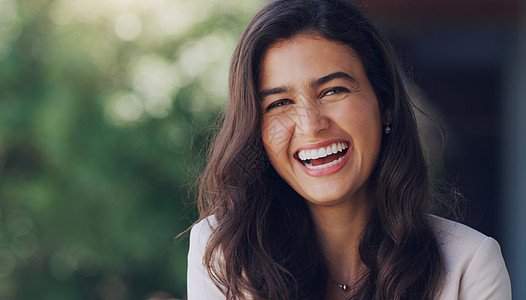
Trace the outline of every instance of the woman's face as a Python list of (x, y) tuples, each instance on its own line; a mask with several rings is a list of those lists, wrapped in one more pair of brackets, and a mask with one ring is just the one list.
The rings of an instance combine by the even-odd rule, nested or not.
[(349, 201), (367, 200), (366, 184), (377, 162), (382, 136), (382, 116), (377, 99), (360, 60), (350, 47), (310, 34), (300, 34), (290, 39), (277, 43), (268, 49), (263, 58), (259, 83), (259, 90), (262, 113), (262, 137), (265, 149), (273, 166), (283, 179), (311, 204), (332, 205)]

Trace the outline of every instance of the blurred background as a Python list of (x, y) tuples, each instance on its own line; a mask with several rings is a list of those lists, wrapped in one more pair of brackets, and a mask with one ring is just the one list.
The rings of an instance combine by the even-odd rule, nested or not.
[[(187, 237), (174, 241), (174, 237), (188, 227), (197, 217), (193, 193), (213, 121), (225, 102), (229, 59), (243, 27), (265, 1), (201, 0), (0, 0), (0, 300), (50, 299), (181, 299), (185, 298)], [(440, 141), (432, 134), (426, 140), (436, 178), (454, 183), (467, 198), (465, 223), (499, 240), (511, 275), (515, 299), (526, 299), (526, 259), (526, 89), (526, 8), (522, 0), (409, 0), (391, 1), (369, 0), (360, 5), (392, 39), (414, 83), (412, 90), (418, 103), (448, 135), (445, 150), (440, 153)], [(432, 132), (433, 124), (421, 116), (423, 132)]]

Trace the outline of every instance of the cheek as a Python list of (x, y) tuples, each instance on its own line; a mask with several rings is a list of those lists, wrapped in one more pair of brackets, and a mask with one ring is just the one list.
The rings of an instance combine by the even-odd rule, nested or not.
[(378, 107), (375, 102), (369, 101), (351, 101), (344, 105), (332, 111), (335, 120), (338, 120), (338, 125), (350, 133), (353, 139), (353, 143), (358, 144), (362, 147), (379, 148), (382, 134), (382, 124), (381, 115)]
[(281, 156), (286, 155), (290, 139), (294, 129), (294, 123), (290, 119), (283, 115), (264, 115), (262, 118), (262, 122), (261, 126), (262, 130), (262, 138), (266, 152), (270, 159), (273, 161)]
[(330, 114), (336, 118), (345, 122), (354, 127), (364, 127), (368, 128), (373, 127), (377, 128), (381, 127), (382, 122), (381, 117), (378, 106), (374, 100), (366, 100), (358, 99), (355, 101), (349, 101), (345, 102), (340, 106), (335, 107), (331, 110)]

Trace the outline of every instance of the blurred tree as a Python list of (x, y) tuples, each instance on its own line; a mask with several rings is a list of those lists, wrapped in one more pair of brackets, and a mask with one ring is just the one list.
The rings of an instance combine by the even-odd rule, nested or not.
[(183, 298), (185, 294), (187, 240), (174, 243), (173, 237), (188, 227), (196, 216), (191, 192), (197, 175), (203, 164), (203, 154), (213, 121), (226, 98), (228, 61), (238, 36), (247, 20), (261, 4), (256, 1), (250, 4), (216, 0), (44, 0), (32, 1), (0, 0), (0, 299), (126, 299)]

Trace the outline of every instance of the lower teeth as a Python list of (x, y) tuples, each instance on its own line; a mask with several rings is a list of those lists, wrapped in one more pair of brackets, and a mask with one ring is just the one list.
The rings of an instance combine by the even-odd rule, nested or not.
[(320, 165), (315, 166), (310, 163), (306, 163), (304, 164), (307, 168), (312, 169), (321, 169), (325, 168), (330, 167), (343, 161), (343, 157), (338, 158), (338, 159), (328, 163)]

